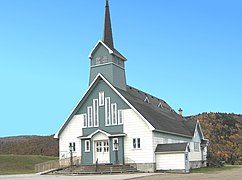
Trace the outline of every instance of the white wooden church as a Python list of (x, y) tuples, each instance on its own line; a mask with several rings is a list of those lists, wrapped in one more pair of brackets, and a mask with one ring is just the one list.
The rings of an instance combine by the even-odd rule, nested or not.
[(193, 121), (185, 119), (182, 115), (181, 111), (177, 113), (163, 100), (126, 84), (125, 67), (126, 58), (114, 48), (108, 0), (106, 0), (104, 27), (103, 38), (99, 40), (89, 55), (90, 61), (90, 79), (89, 86), (83, 96), (55, 135), (59, 140), (59, 158), (62, 159), (70, 157), (69, 145), (73, 147), (73, 156), (81, 157), (81, 164), (88, 165), (97, 163), (112, 164), (123, 164), (136, 163), (138, 171), (153, 172), (157, 170), (176, 170), (186, 172), (191, 168), (206, 166), (207, 144), (208, 140), (204, 138), (202, 130), (198, 121)]

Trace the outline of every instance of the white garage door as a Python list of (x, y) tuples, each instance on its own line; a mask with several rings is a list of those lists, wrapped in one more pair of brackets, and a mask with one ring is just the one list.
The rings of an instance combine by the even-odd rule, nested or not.
[(184, 170), (185, 168), (185, 157), (184, 153), (177, 153), (175, 154), (156, 154), (156, 170)]

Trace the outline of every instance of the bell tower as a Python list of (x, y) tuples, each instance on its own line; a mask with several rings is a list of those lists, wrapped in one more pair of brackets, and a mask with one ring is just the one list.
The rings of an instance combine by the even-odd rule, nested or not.
[(125, 90), (126, 90), (125, 64), (126, 58), (114, 48), (114, 44), (113, 40), (112, 31), (111, 20), (110, 15), (109, 4), (108, 0), (106, 0), (105, 13), (104, 22), (103, 37), (101, 41), (100, 39), (94, 48), (91, 52), (89, 56), (91, 62), (90, 63), (90, 73), (89, 86), (100, 72), (112, 85), (120, 89)]

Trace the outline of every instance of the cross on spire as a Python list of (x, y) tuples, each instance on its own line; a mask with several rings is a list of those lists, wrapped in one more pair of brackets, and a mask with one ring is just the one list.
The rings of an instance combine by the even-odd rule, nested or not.
[(109, 4), (108, 0), (106, 0), (105, 13), (104, 25), (103, 38), (102, 40), (109, 48), (113, 49), (114, 47), (112, 32), (111, 21), (109, 8)]

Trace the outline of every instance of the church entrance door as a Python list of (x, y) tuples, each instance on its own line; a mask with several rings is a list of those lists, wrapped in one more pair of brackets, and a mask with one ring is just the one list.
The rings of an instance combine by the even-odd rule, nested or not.
[(98, 159), (98, 163), (108, 163), (110, 162), (109, 157), (109, 144), (108, 140), (101, 140), (97, 141), (94, 141), (94, 148), (95, 158), (96, 162)]

